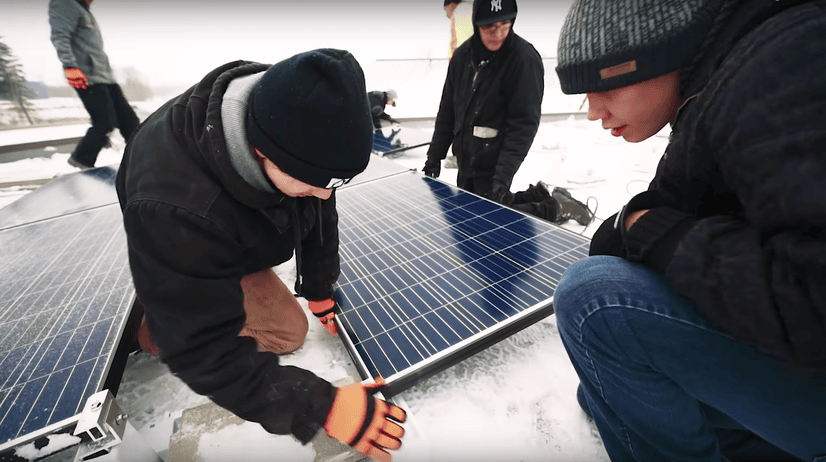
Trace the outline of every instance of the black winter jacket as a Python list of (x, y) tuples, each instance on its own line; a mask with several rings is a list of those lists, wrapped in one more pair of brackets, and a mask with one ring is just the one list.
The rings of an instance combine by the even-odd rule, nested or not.
[(328, 200), (289, 197), (277, 192), (265, 192), (252, 187), (234, 169), (229, 158), (221, 118), (222, 96), (233, 78), (265, 71), (269, 65), (236, 61), (217, 68), (183, 94), (171, 100), (143, 122), (126, 147), (117, 178), (117, 189), (128, 239), (129, 259), (138, 299), (145, 308), (146, 321), (162, 359), (189, 387), (244, 419), (261, 423), (268, 432), (293, 435), (306, 443), (324, 423), (334, 398), (335, 388), (309, 371), (279, 364), (278, 355), (259, 351), (253, 338), (238, 336), (246, 320), (240, 281), (244, 275), (285, 262), (296, 252), (297, 265), (303, 278), (303, 295), (312, 301), (333, 297), (333, 285), (339, 274), (337, 220), (334, 195)]
[[(495, 54), (487, 51), (476, 33), (457, 48), (449, 65), (431, 143), (427, 155), (429, 165), (437, 165), (440, 160), (445, 158), (451, 144), (458, 163), (457, 184), (462, 185), (467, 178), (497, 179), (509, 187), (514, 176), (524, 160), (537, 132), (541, 114), (541, 105), (544, 92), (544, 69), (540, 55), (531, 44), (511, 31), (503, 46)], [(474, 126), (496, 129), (498, 133), (494, 138), (481, 138), (473, 135)]]
[(826, 124), (826, 2), (752, 0), (728, 3), (729, 15), (710, 32), (700, 58), (681, 72), (681, 89), (685, 100), (672, 127), (671, 140), (648, 190), (629, 201), (624, 216), (635, 210), (649, 209), (629, 230), (612, 230), (614, 218), (607, 220), (593, 238), (591, 254), (617, 255), (645, 264), (664, 273), (671, 286), (690, 299), (725, 333), (818, 373), (826, 374)]

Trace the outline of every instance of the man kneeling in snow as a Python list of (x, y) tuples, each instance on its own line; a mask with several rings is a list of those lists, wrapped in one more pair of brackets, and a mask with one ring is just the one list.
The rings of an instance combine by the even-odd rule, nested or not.
[(157, 354), (189, 387), (242, 418), (259, 423), (270, 433), (291, 434), (305, 444), (323, 427), (328, 434), (376, 460), (391, 460), (387, 451), (400, 448), (405, 411), (370, 395), (375, 387), (356, 384), (338, 389), (309, 371), (279, 364), (279, 356), (301, 347), (308, 329), (307, 318), (294, 296), (270, 268), (289, 260), (295, 253), (297, 274), (295, 292), (309, 301), (309, 309), (335, 334), (333, 286), (339, 275), (338, 236), (335, 189), (365, 169), (371, 156), (372, 126), (362, 69), (350, 53), (329, 48), (299, 54), (272, 66), (241, 61), (221, 65), (180, 96), (169, 101), (145, 121), (129, 141), (118, 173), (117, 188), (128, 238), (130, 264), (138, 299), (145, 309), (145, 322), (138, 336), (143, 349)]

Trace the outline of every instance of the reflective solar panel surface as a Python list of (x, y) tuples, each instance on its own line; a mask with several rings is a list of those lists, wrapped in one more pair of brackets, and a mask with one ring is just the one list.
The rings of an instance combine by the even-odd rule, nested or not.
[(442, 182), (411, 173), (403, 173), (351, 187), (338, 193), (341, 271), (336, 296), (341, 312), (337, 317), (344, 331), (343, 338), (364, 377), (382, 376), (389, 382), (384, 394), (390, 396), (551, 314), (553, 293), (564, 270), (572, 263), (587, 256), (589, 240), (557, 226), (491, 202)]
[(117, 173), (117, 166), (106, 166), (59, 176), (43, 186), (0, 209), (0, 229), (4, 229), (72, 213), (112, 204), (118, 202), (116, 191), (114, 186)]
[(408, 169), (393, 161), (375, 155), (371, 155), (367, 168), (361, 173), (356, 176), (348, 183), (337, 189), (339, 190), (351, 187), (363, 183), (408, 171)]
[(121, 210), (114, 204), (0, 231), (0, 251), (3, 263), (0, 267), (0, 445), (77, 414), (89, 396), (102, 388), (134, 298), (134, 291), (128, 266), (126, 238), (123, 231)]

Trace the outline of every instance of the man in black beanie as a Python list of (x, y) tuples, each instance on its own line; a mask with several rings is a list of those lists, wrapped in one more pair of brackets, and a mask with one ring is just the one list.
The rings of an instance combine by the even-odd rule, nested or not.
[(826, 460), (826, 130), (826, 2), (757, 0), (575, 0), (561, 29), (557, 70), (564, 93), (586, 93), (589, 119), (598, 120), (614, 136), (638, 143), (671, 124), (671, 138), (648, 190), (634, 197), (620, 212), (605, 221), (593, 237), (588, 258), (568, 267), (553, 297), (561, 338), (581, 381), (576, 395), (583, 410), (594, 419), (611, 461), (745, 461)]
[(145, 321), (137, 335), (142, 349), (156, 355), (193, 390), (244, 419), (260, 423), (270, 433), (291, 434), (305, 444), (323, 427), (329, 435), (374, 459), (390, 461), (388, 450), (399, 448), (405, 411), (370, 395), (375, 387), (356, 384), (337, 389), (308, 370), (279, 365), (279, 356), (301, 347), (308, 330), (307, 318), (297, 299), (271, 269), (296, 255), (296, 294), (307, 299), (309, 308), (330, 332), (335, 334), (333, 286), (339, 275), (335, 189), (365, 169), (371, 156), (372, 126), (362, 68), (349, 52), (328, 48), (301, 53), (272, 66), (238, 60), (217, 68), (184, 93), (168, 102), (145, 121), (127, 144), (116, 184), (128, 240), (130, 265), (139, 304), (144, 308)]
[(558, 188), (552, 195), (541, 182), (515, 195), (510, 192), (512, 180), (528, 153), (539, 126), (544, 88), (544, 70), (540, 55), (531, 44), (513, 32), (512, 27), (517, 15), (516, 0), (475, 0), (473, 6), (474, 34), (456, 49), (449, 65), (432, 138), (423, 172), (428, 176), (436, 178), (440, 175), (441, 163), (451, 146), (458, 165), (456, 186), (497, 202), (557, 223), (562, 223), (573, 217), (585, 226), (592, 220), (592, 215), (584, 204), (574, 200), (567, 191)]

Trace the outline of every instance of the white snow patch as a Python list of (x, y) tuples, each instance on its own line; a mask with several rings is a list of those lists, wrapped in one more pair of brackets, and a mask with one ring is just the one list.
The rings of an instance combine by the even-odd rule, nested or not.
[(65, 433), (59, 433), (46, 436), (48, 442), (44, 447), (36, 448), (34, 442), (19, 447), (15, 449), (15, 455), (24, 459), (33, 461), (65, 449), (81, 442), (80, 437), (75, 436)]
[(290, 436), (274, 435), (267, 432), (258, 424), (246, 422), (240, 425), (231, 425), (215, 433), (202, 435), (199, 442), (198, 454), (204, 462), (224, 462), (239, 459), (242, 455), (245, 462), (270, 462), (276, 460), (282, 462), (312, 462), (316, 455), (310, 445), (303, 445)]

